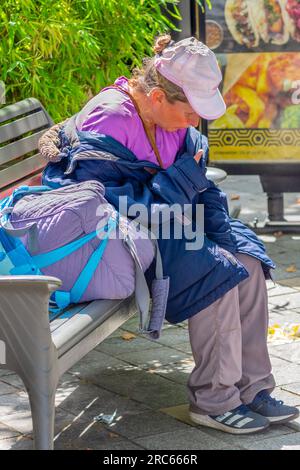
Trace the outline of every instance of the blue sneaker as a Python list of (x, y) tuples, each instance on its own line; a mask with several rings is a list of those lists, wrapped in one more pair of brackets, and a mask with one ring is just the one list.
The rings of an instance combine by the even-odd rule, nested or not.
[(291, 406), (285, 405), (282, 400), (277, 400), (271, 397), (269, 393), (265, 389), (256, 395), (255, 399), (251, 403), (247, 405), (251, 410), (265, 417), (272, 423), (283, 423), (295, 419), (299, 416), (299, 412), (298, 408)]
[(233, 434), (248, 434), (261, 431), (267, 428), (270, 424), (268, 420), (262, 416), (252, 411), (245, 405), (240, 405), (240, 406), (223, 414), (214, 416), (210, 415), (202, 415), (191, 410), (190, 410), (189, 414), (192, 421), (198, 424)]

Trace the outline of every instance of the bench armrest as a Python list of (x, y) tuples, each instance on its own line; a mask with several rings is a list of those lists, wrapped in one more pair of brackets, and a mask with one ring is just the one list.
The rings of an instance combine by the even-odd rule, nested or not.
[(7, 286), (15, 285), (16, 287), (20, 285), (25, 285), (32, 286), (33, 290), (37, 285), (44, 284), (48, 284), (49, 292), (55, 290), (62, 285), (62, 281), (55, 277), (50, 276), (34, 275), (20, 275), (16, 276), (12, 275), (13, 276), (0, 276), (0, 288)]
[(51, 337), (48, 308), (51, 291), (56, 289), (61, 285), (61, 281), (57, 278), (48, 276), (0, 276), (0, 340), (5, 343), (6, 351), (6, 367), (17, 372), (25, 380), (32, 380), (35, 370), (49, 370), (53, 363), (53, 358), (57, 356), (56, 350), (53, 344)]
[(227, 173), (223, 170), (218, 168), (212, 167), (207, 167), (207, 171), (206, 175), (207, 179), (211, 180), (212, 181), (217, 185), (224, 181), (227, 177)]

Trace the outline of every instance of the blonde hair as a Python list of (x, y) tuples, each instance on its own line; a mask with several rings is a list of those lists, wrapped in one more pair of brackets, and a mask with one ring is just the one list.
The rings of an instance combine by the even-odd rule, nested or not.
[[(136, 88), (139, 92), (149, 93), (154, 88), (158, 87), (164, 91), (167, 101), (172, 104), (177, 101), (188, 102), (188, 101), (182, 89), (159, 73), (154, 64), (155, 57), (148, 57), (143, 59), (142, 67), (133, 69), (132, 76), (129, 80), (129, 85)], [(160, 54), (169, 44), (173, 40), (169, 34), (165, 34), (157, 37), (153, 48), (154, 54)]]

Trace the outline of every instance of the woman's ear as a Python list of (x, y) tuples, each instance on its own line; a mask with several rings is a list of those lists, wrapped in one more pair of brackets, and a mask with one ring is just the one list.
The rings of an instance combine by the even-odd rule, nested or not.
[(157, 87), (151, 90), (151, 92), (149, 92), (150, 98), (153, 104), (163, 104), (163, 103), (166, 99), (165, 92), (161, 89)]

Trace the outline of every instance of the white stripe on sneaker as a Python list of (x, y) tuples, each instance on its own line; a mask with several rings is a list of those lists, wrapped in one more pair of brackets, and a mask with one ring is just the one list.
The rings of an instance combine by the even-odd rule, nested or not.
[(225, 424), (229, 425), (240, 419), (244, 417), (244, 415), (240, 415), (238, 414), (236, 415), (235, 415), (227, 420), (226, 422), (225, 420)]
[(231, 416), (232, 416), (233, 413), (231, 412), (226, 412), (226, 413), (222, 415), (217, 417), (217, 418), (214, 419), (219, 422), (225, 421), (223, 420), (226, 419)]
[(253, 421), (255, 419), (251, 418), (246, 418), (240, 421), (236, 424), (235, 423), (234, 427), (239, 428), (240, 428), (246, 424)]
[[(260, 425), (250, 428), (238, 428), (233, 425), (233, 427), (228, 426), (225, 424), (218, 422), (214, 419), (207, 415), (201, 415), (197, 413), (194, 413), (190, 411), (189, 414), (192, 421), (200, 425), (209, 427), (211, 428), (220, 430), (227, 433), (238, 435), (247, 434), (251, 434), (264, 429), (268, 427), (268, 424)], [(246, 418), (242, 419), (245, 420)]]

